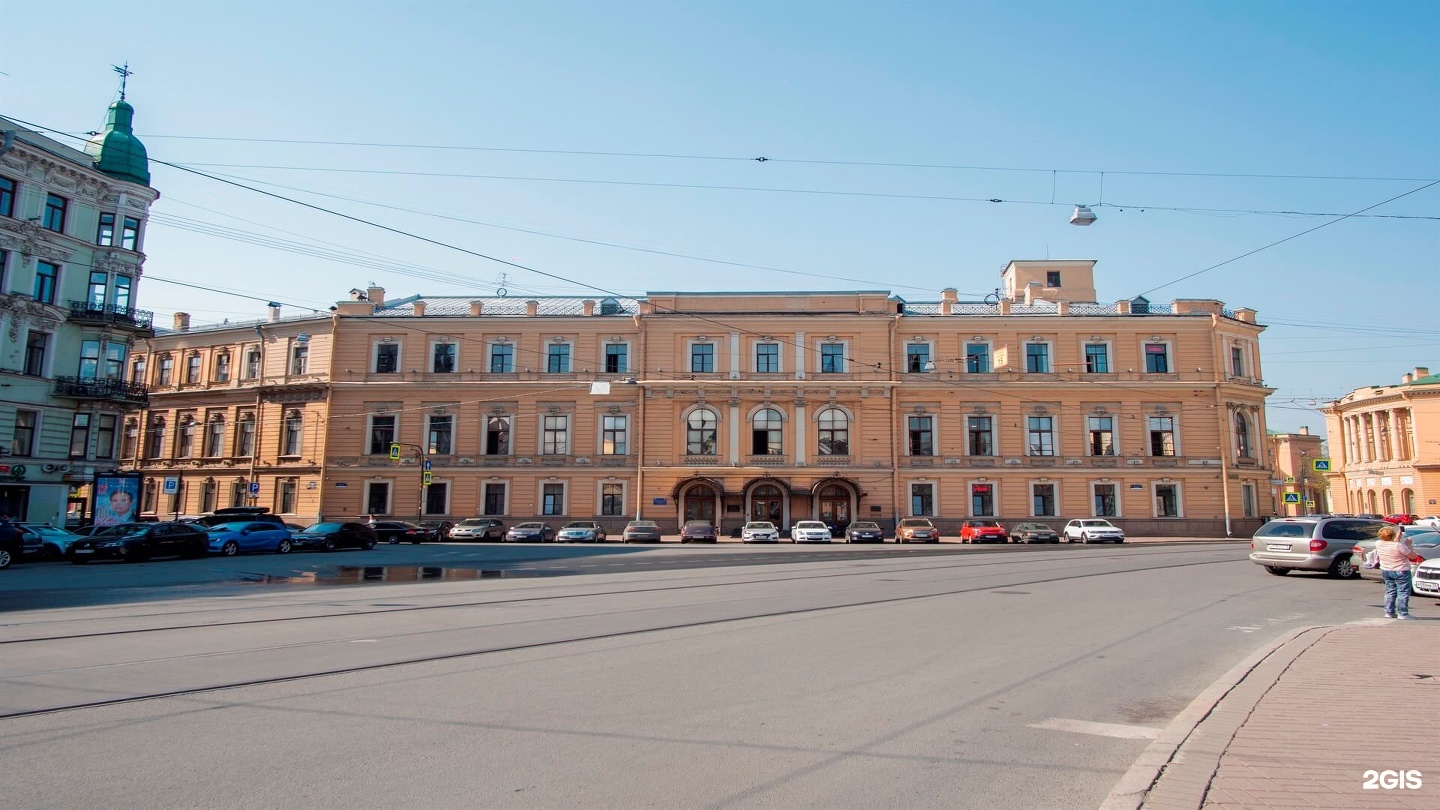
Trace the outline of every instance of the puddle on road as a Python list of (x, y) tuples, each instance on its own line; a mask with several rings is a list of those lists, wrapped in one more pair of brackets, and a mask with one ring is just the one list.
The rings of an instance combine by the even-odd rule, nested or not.
[(333, 585), (376, 584), (396, 584), (435, 581), (457, 581), (491, 579), (527, 578), (561, 575), (563, 571), (520, 570), (510, 569), (486, 569), (458, 566), (417, 566), (387, 565), (383, 566), (337, 566), (285, 575), (251, 574), (242, 577), (243, 582), (255, 584)]

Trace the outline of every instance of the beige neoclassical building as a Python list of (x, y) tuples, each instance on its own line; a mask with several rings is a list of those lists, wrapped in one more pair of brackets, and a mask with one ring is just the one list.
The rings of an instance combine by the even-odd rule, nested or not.
[(1429, 368), (1419, 367), (1401, 377), (1399, 384), (1369, 386), (1356, 389), (1324, 409), (1332, 466), (1328, 479), (1335, 509), (1353, 513), (1440, 515), (1440, 379), (1440, 375), (1430, 374)]
[[(686, 519), (712, 520), (730, 533), (748, 519), (850, 521), (930, 515), (952, 536), (966, 517), (1062, 521), (1091, 515), (1111, 518), (1137, 533), (1242, 534), (1258, 523), (1273, 474), (1266, 460), (1263, 386), (1255, 312), (1205, 300), (1095, 302), (1092, 261), (1016, 261), (1003, 271), (1004, 299), (961, 303), (952, 289), (930, 302), (910, 302), (885, 291), (765, 293), (661, 291), (638, 298), (387, 297), (380, 287), (357, 293), (329, 314), (195, 329), (182, 322), (153, 340), (134, 373), (151, 387), (149, 409), (135, 418), (128, 459), (147, 476), (147, 504), (155, 511), (193, 513), (233, 503), (260, 503), (295, 519), (492, 515), (511, 521), (598, 519), (615, 528), (640, 515), (672, 529)], [(158, 486), (181, 470), (185, 483), (167, 502)]]

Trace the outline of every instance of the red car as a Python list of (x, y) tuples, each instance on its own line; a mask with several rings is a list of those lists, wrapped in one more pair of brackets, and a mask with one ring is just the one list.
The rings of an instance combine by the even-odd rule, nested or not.
[(1397, 525), (1414, 525), (1419, 518), (1419, 515), (1407, 514), (1393, 514), (1383, 518), (1384, 522)]
[(984, 543), (988, 542), (1009, 543), (1009, 537), (1005, 527), (996, 520), (969, 520), (962, 523), (960, 531), (960, 540), (965, 543)]

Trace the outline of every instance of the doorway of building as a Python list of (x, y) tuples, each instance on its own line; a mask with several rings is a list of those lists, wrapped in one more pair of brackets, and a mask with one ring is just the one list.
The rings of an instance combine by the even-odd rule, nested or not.
[(714, 489), (708, 485), (701, 484), (693, 486), (685, 493), (682, 512), (684, 521), (705, 521), (716, 526), (716, 511), (717, 495)]
[(28, 502), (30, 486), (0, 486), (0, 515), (7, 515), (17, 522), (23, 522), (28, 520)]
[(817, 496), (819, 509), (819, 519), (831, 527), (832, 531), (843, 532), (848, 526), (852, 520), (851, 513), (851, 496), (849, 491), (844, 487), (838, 484), (828, 484), (820, 488)]
[(781, 490), (776, 485), (764, 484), (755, 488), (751, 494), (750, 521), (768, 521), (783, 529), (784, 502)]

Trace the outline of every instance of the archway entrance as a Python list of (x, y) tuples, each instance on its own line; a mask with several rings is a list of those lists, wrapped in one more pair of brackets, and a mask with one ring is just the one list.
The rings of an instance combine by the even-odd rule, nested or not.
[(833, 483), (821, 486), (817, 492), (818, 519), (842, 533), (852, 521), (852, 497), (850, 491), (842, 485)]
[(716, 510), (718, 495), (714, 488), (706, 484), (697, 484), (690, 487), (684, 494), (682, 504), (682, 511), (683, 521), (706, 521), (716, 526)]
[(769, 521), (779, 527), (784, 527), (784, 496), (779, 487), (769, 484), (764, 484), (754, 488), (751, 494), (751, 502), (749, 514), (749, 521)]

